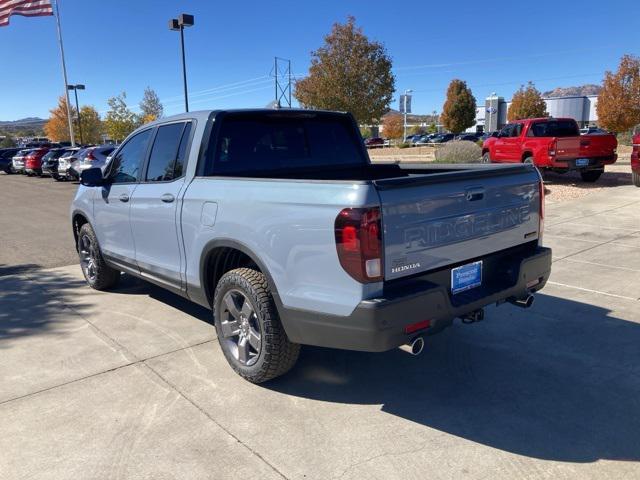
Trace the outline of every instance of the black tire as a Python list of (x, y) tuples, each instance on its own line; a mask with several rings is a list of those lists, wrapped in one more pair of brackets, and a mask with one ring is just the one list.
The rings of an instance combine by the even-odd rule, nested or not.
[(487, 150), (482, 156), (482, 163), (491, 163), (490, 153)]
[(87, 284), (92, 288), (98, 290), (106, 290), (115, 286), (118, 282), (120, 278), (121, 272), (110, 267), (105, 262), (100, 250), (97, 238), (93, 229), (90, 224), (86, 223), (80, 228), (78, 236), (78, 243), (77, 248), (80, 259), (81, 268)]
[[(248, 268), (238, 268), (225, 273), (218, 283), (214, 294), (213, 311), (215, 326), (219, 343), (225, 357), (235, 372), (248, 381), (254, 383), (262, 383), (284, 374), (294, 366), (299, 356), (300, 345), (290, 342), (280, 321), (266, 278), (261, 272)], [(250, 337), (252, 333), (258, 333), (259, 348), (255, 349)], [(241, 351), (245, 353), (243, 362)], [(228, 302), (232, 302), (231, 309)]]
[(584, 182), (593, 183), (597, 181), (604, 172), (604, 170), (589, 170), (587, 171), (581, 171), (580, 173), (581, 177)]
[(636, 172), (632, 172), (632, 175), (633, 183), (636, 187), (640, 187), (640, 173)]
[(523, 158), (523, 163), (525, 164), (529, 164), (534, 165), (534, 160), (533, 156), (529, 155), (528, 155)]

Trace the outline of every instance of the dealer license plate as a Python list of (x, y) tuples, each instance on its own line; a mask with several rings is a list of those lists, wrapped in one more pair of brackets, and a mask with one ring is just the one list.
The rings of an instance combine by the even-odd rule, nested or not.
[(576, 160), (576, 166), (579, 167), (584, 166), (588, 166), (589, 164), (589, 159), (582, 158)]
[(453, 294), (455, 294), (480, 286), (482, 282), (482, 261), (475, 262), (457, 267), (451, 270), (451, 289)]

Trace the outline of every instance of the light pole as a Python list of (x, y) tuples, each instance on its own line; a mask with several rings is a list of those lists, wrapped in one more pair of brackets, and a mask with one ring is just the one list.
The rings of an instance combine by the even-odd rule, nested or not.
[(407, 99), (409, 94), (413, 92), (413, 90), (409, 89), (408, 89), (404, 91), (403, 102), (404, 103), (403, 108), (404, 118), (403, 127), (403, 143), (406, 142), (407, 132)]
[(175, 31), (180, 31), (181, 49), (182, 62), (185, 105), (185, 111), (189, 112), (188, 100), (187, 83), (186, 62), (185, 58), (184, 35), (184, 28), (189, 27), (194, 25), (194, 16), (187, 14), (180, 14), (177, 19), (171, 19), (169, 22), (169, 29)]
[(81, 116), (79, 106), (77, 90), (85, 90), (85, 85), (81, 84), (77, 84), (75, 85), (67, 85), (68, 90), (73, 90), (75, 95), (75, 100), (77, 112), (77, 118), (79, 131), (80, 141), (81, 146), (84, 143), (83, 138), (81, 122)]

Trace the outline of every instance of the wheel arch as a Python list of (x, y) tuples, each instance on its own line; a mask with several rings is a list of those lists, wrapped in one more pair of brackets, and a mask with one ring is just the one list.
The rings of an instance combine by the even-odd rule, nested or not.
[(81, 227), (86, 223), (90, 223), (86, 214), (80, 210), (74, 210), (72, 214), (72, 227), (76, 248), (77, 248), (79, 232)]
[(248, 267), (256, 268), (265, 275), (270, 290), (278, 311), (282, 308), (276, 285), (264, 262), (247, 245), (234, 239), (215, 239), (207, 243), (203, 249), (199, 264), (199, 276), (202, 295), (210, 307), (213, 305), (213, 296), (217, 283), (223, 274), (235, 268)]
[(523, 161), (528, 157), (534, 157), (534, 156), (533, 152), (529, 150), (525, 150), (522, 154), (521, 157), (521, 161)]

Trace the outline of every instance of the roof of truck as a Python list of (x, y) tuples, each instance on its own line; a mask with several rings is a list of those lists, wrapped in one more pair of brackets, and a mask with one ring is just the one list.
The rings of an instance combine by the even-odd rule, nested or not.
[(160, 124), (172, 121), (193, 119), (200, 120), (200, 119), (207, 120), (212, 113), (245, 113), (254, 114), (279, 113), (283, 114), (287, 113), (298, 114), (341, 114), (345, 116), (346, 112), (331, 111), (325, 110), (318, 110), (291, 108), (282, 108), (278, 109), (266, 108), (249, 108), (245, 109), (228, 109), (202, 110), (183, 113), (161, 118), (144, 126), (152, 126), (156, 124)]

